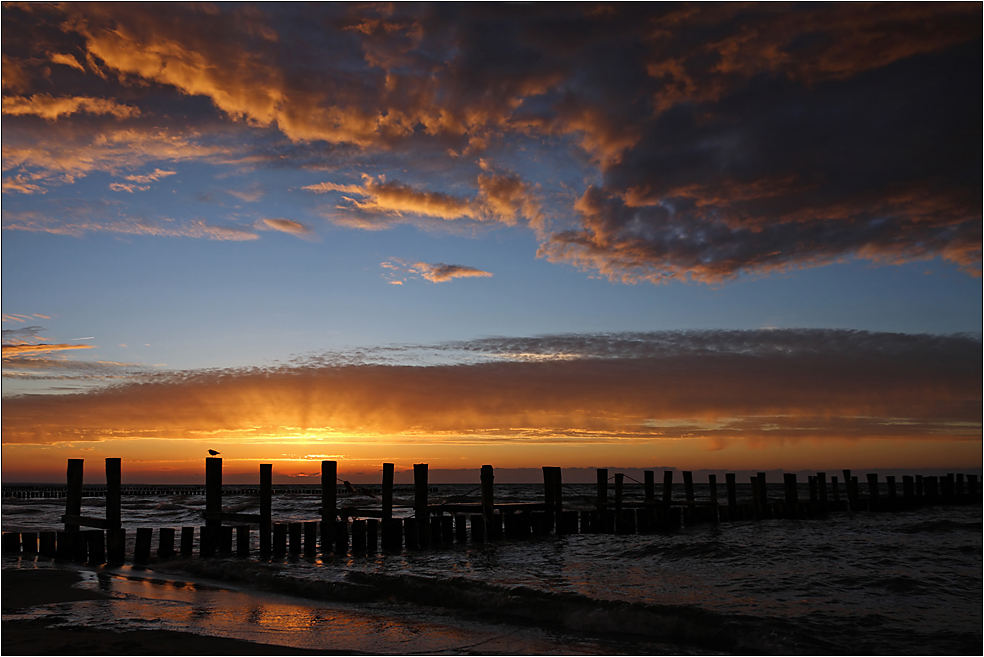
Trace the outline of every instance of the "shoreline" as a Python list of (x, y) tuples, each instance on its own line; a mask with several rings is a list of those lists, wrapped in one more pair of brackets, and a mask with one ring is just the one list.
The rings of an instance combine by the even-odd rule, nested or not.
[(16, 618), (39, 606), (97, 600), (115, 600), (114, 596), (77, 587), (84, 579), (79, 571), (56, 568), (6, 568), (2, 569), (2, 653), (10, 655), (275, 655), (282, 654), (317, 655), (369, 654), (345, 650), (315, 650), (164, 629), (146, 629), (121, 631), (73, 625), (55, 626), (63, 619), (57, 615), (37, 618)]

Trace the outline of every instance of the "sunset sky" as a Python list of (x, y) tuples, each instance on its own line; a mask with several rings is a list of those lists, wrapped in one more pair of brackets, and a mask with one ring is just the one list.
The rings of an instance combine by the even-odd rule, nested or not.
[(374, 482), (384, 460), (404, 471), (422, 461), (439, 470), (606, 467), (729, 470), (944, 469), (982, 471), (982, 4), (638, 5), (29, 4), (3, 3), (2, 131), (3, 481), (63, 481), (66, 458), (86, 458), (86, 481), (99, 482), (104, 457), (123, 457), (124, 481), (203, 482), (206, 449), (222, 451), (228, 481), (254, 481), (261, 461), (286, 480), (318, 479), (321, 458), (338, 460), (340, 471)]

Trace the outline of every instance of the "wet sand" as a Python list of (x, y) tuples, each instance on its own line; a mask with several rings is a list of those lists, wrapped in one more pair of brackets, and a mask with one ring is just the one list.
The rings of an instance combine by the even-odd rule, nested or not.
[(89, 627), (51, 627), (60, 620), (57, 616), (24, 620), (16, 619), (16, 615), (39, 605), (95, 600), (112, 600), (113, 596), (73, 587), (84, 579), (78, 572), (51, 569), (19, 570), (5, 568), (2, 572), (2, 645), (0, 651), (6, 655), (213, 655), (356, 654), (348, 651), (313, 650), (266, 644), (230, 638), (216, 637), (166, 630), (136, 630), (120, 632)]

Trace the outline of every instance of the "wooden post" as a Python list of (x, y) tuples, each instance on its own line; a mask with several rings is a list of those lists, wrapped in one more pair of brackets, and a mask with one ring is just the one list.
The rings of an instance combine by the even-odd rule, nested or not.
[(126, 530), (122, 528), (107, 530), (106, 534), (107, 550), (107, 563), (111, 565), (123, 564), (125, 562), (126, 548)]
[(332, 527), (334, 522), (338, 518), (337, 505), (337, 461), (322, 461), (321, 488), (322, 486), (322, 520), (323, 526)]
[(470, 517), (471, 533), (471, 539), (473, 543), (480, 543), (484, 541), (486, 534), (485, 530), (487, 526), (489, 526), (484, 516), (477, 514), (472, 514)]
[(903, 491), (903, 498), (907, 504), (911, 503), (914, 496), (914, 480), (912, 476), (904, 474), (902, 483)]
[(376, 519), (367, 519), (366, 524), (366, 547), (368, 555), (377, 553), (379, 524), (380, 521)]
[[(486, 532), (482, 535), (492, 537), (492, 527), (494, 511), (494, 471), (492, 465), (483, 465), (481, 468), (481, 476), (482, 517), (484, 518)], [(478, 540), (474, 538), (474, 528), (473, 531), (473, 540)]]
[(260, 464), (260, 513), (261, 519), (259, 525), (259, 549), (261, 558), (267, 558), (271, 555), (272, 547), (271, 543), (272, 521), (272, 464)]
[(654, 471), (648, 470), (644, 472), (644, 498), (647, 505), (655, 504), (655, 486)]
[(869, 488), (869, 510), (877, 510), (879, 506), (879, 496), (878, 477), (877, 473), (868, 473), (867, 477)]
[(218, 528), (219, 543), (218, 548), (218, 552), (224, 555), (231, 555), (233, 552), (233, 527), (229, 525), (226, 525)]
[(547, 507), (553, 507), (555, 503), (554, 499), (553, 499), (555, 491), (552, 480), (553, 476), (553, 468), (548, 466), (543, 466), (542, 470), (544, 490), (544, 502)]
[(736, 473), (726, 473), (726, 483), (728, 503), (729, 520), (733, 521), (737, 520), (737, 506)]
[(438, 513), (435, 515), (428, 517), (429, 531), (429, 542), (430, 546), (435, 548), (443, 546), (443, 522), (446, 517), (442, 513)]
[(206, 461), (206, 517), (205, 526), (211, 528), (219, 528), (222, 523), (221, 515), (222, 511), (222, 458), (208, 457)]
[(180, 538), (180, 550), (183, 557), (190, 557), (193, 555), (194, 533), (194, 527), (184, 526), (186, 527), (182, 527)]
[(796, 473), (784, 473), (783, 477), (784, 479), (786, 510), (785, 517), (792, 518), (798, 517), (798, 512), (799, 506), (798, 501), (797, 478)]
[(418, 541), (422, 546), (427, 546), (430, 541), (430, 533), (428, 489), (428, 463), (413, 464), (414, 472), (414, 514), (417, 521)]
[(289, 545), (289, 553), (293, 555), (297, 555), (301, 553), (302, 549), (302, 524), (298, 522), (288, 523)]
[(172, 557), (175, 553), (174, 546), (175, 532), (174, 528), (163, 527), (159, 529), (159, 538), (158, 557), (164, 559)]
[(608, 473), (608, 469), (597, 469), (596, 474), (596, 504), (599, 514), (604, 514), (607, 506), (607, 493)]
[[(65, 516), (81, 516), (83, 475), (84, 459), (68, 459), (67, 474), (66, 507)], [(80, 530), (80, 525), (65, 522), (65, 531), (70, 532), (76, 532)]]
[(352, 553), (366, 553), (366, 520), (357, 518), (352, 521)]
[(692, 507), (694, 503), (694, 493), (692, 471), (683, 471), (682, 476), (683, 476), (685, 492), (685, 497), (688, 507)]
[(710, 510), (713, 517), (712, 521), (717, 523), (720, 519), (720, 514), (718, 505), (717, 486), (716, 474), (710, 474), (708, 477), (709, 500), (711, 504)]
[(105, 458), (106, 482), (106, 512), (107, 529), (116, 529), (122, 527), (121, 500), (121, 458)]
[[(102, 564), (106, 562), (105, 553), (105, 538), (104, 531), (100, 529), (90, 530), (83, 532), (86, 537), (88, 558), (88, 563), (93, 564)], [(24, 546), (24, 552), (28, 551), (26, 542)]]
[(397, 518), (384, 519), (381, 525), (381, 547), (384, 552), (398, 552), (402, 549), (403, 543), (403, 523), (401, 519)]
[(955, 493), (958, 498), (964, 498), (964, 489), (965, 477), (963, 473), (957, 473), (955, 481)]
[(419, 549), (419, 533), (417, 519), (412, 517), (408, 517), (403, 520), (403, 526), (405, 545), (407, 549)]
[(840, 501), (839, 497), (838, 478), (837, 476), (831, 476), (831, 487), (832, 501), (836, 509), (838, 506)]
[(819, 505), (821, 513), (826, 514), (828, 509), (827, 502), (827, 489), (826, 472), (818, 472), (816, 476), (817, 484)]
[(554, 493), (555, 513), (559, 516), (563, 511), (563, 495), (562, 472), (562, 467), (553, 467), (553, 473), (552, 482), (554, 489)]
[(239, 525), (235, 527), (236, 533), (236, 556), (242, 558), (248, 558), (250, 550), (250, 525)]
[(671, 470), (664, 471), (663, 486), (663, 505), (669, 505), (672, 500), (672, 493), (673, 471)]
[(888, 494), (889, 506), (891, 510), (895, 510), (897, 501), (896, 480), (896, 476), (887, 475), (886, 478)]
[(146, 565), (149, 561), (152, 538), (152, 528), (146, 527), (139, 527), (137, 530), (134, 554), (134, 563), (140, 565)]
[(38, 536), (38, 532), (23, 532), (21, 536), (22, 549), (25, 554), (38, 554), (39, 550)]
[[(69, 560), (73, 557), (74, 545), (73, 537), (78, 533), (69, 531), (57, 531), (56, 559)], [(19, 549), (19, 536), (18, 538), (18, 551)]]
[(394, 463), (384, 463), (382, 467), (382, 518), (384, 521), (392, 518), (393, 506)]
[(0, 541), (2, 541), (2, 551), (5, 553), (9, 553), (13, 554), (21, 552), (21, 534), (14, 532), (3, 532)]
[(924, 495), (923, 475), (915, 475), (915, 495), (918, 501), (921, 502)]
[(317, 553), (317, 541), (319, 521), (309, 521), (303, 523), (303, 551), (306, 556), (315, 556)]
[[(39, 554), (47, 557), (54, 558), (56, 554), (57, 533), (52, 531), (43, 531), (39, 533)], [(121, 558), (120, 561), (114, 563), (123, 563)], [(116, 530), (120, 532), (124, 530)]]
[(616, 517), (620, 522), (623, 504), (623, 492), (624, 474), (620, 473), (614, 474), (615, 480), (615, 511)]
[(852, 493), (852, 486), (851, 471), (845, 468), (842, 472), (844, 480), (849, 511), (854, 512), (856, 511), (856, 502)]
[(272, 551), (274, 555), (279, 556), (286, 554), (287, 550), (287, 526), (282, 523), (274, 523), (272, 528), (273, 532), (273, 540)]
[(967, 480), (968, 496), (971, 501), (976, 500), (978, 487), (977, 484), (977, 474), (967, 474)]
[(771, 517), (771, 512), (768, 499), (768, 492), (765, 471), (757, 473), (760, 483), (759, 489), (760, 501), (763, 517)]
[(752, 492), (753, 507), (756, 520), (761, 520), (764, 516), (764, 512), (761, 501), (762, 497), (760, 491), (762, 484), (758, 476), (752, 476), (750, 480)]

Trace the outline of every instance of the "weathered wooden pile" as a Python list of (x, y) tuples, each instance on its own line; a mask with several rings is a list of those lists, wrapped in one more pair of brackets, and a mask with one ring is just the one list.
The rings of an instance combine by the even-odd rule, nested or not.
[[(220, 556), (251, 557), (253, 552), (252, 531), (258, 531), (258, 556), (262, 559), (292, 555), (361, 555), (490, 541), (582, 533), (628, 534), (672, 531), (695, 524), (770, 519), (808, 519), (834, 512), (889, 512), (941, 504), (980, 504), (977, 475), (903, 476), (900, 490), (895, 477), (886, 476), (883, 489), (877, 474), (867, 474), (867, 494), (863, 496), (858, 478), (843, 470), (843, 492), (838, 477), (819, 473), (808, 478), (809, 500), (800, 500), (796, 474), (784, 474), (783, 499), (770, 499), (763, 472), (751, 478), (751, 496), (739, 499), (735, 474), (725, 474), (724, 499), (720, 498), (716, 474), (708, 477), (708, 500), (695, 500), (692, 472), (683, 472), (684, 500), (673, 499), (673, 471), (664, 471), (661, 494), (657, 498), (655, 471), (645, 471), (642, 500), (627, 500), (625, 475), (617, 472), (611, 479), (606, 468), (597, 470), (596, 500), (577, 509), (565, 506), (561, 467), (543, 467), (543, 503), (495, 503), (493, 469), (489, 464), (480, 469), (480, 502), (432, 504), (429, 499), (428, 464), (414, 464), (414, 502), (411, 517), (393, 517), (394, 464), (383, 464), (380, 505), (371, 507), (338, 506), (337, 462), (322, 460), (322, 480), (320, 516), (305, 522), (275, 523), (272, 516), (272, 464), (259, 465), (259, 514), (230, 513), (222, 511), (222, 458), (206, 458), (205, 526), (197, 527), (157, 527), (158, 548), (152, 556), (153, 527), (137, 527), (132, 552), (128, 555), (126, 530), (122, 522), (121, 459), (106, 458), (106, 518), (82, 517), (83, 460), (68, 460), (64, 531), (6, 532), (2, 534), (2, 550), (9, 554), (39, 555), (94, 564), (122, 564), (130, 558), (135, 565), (180, 556)], [(613, 481), (613, 500), (608, 496)]]

